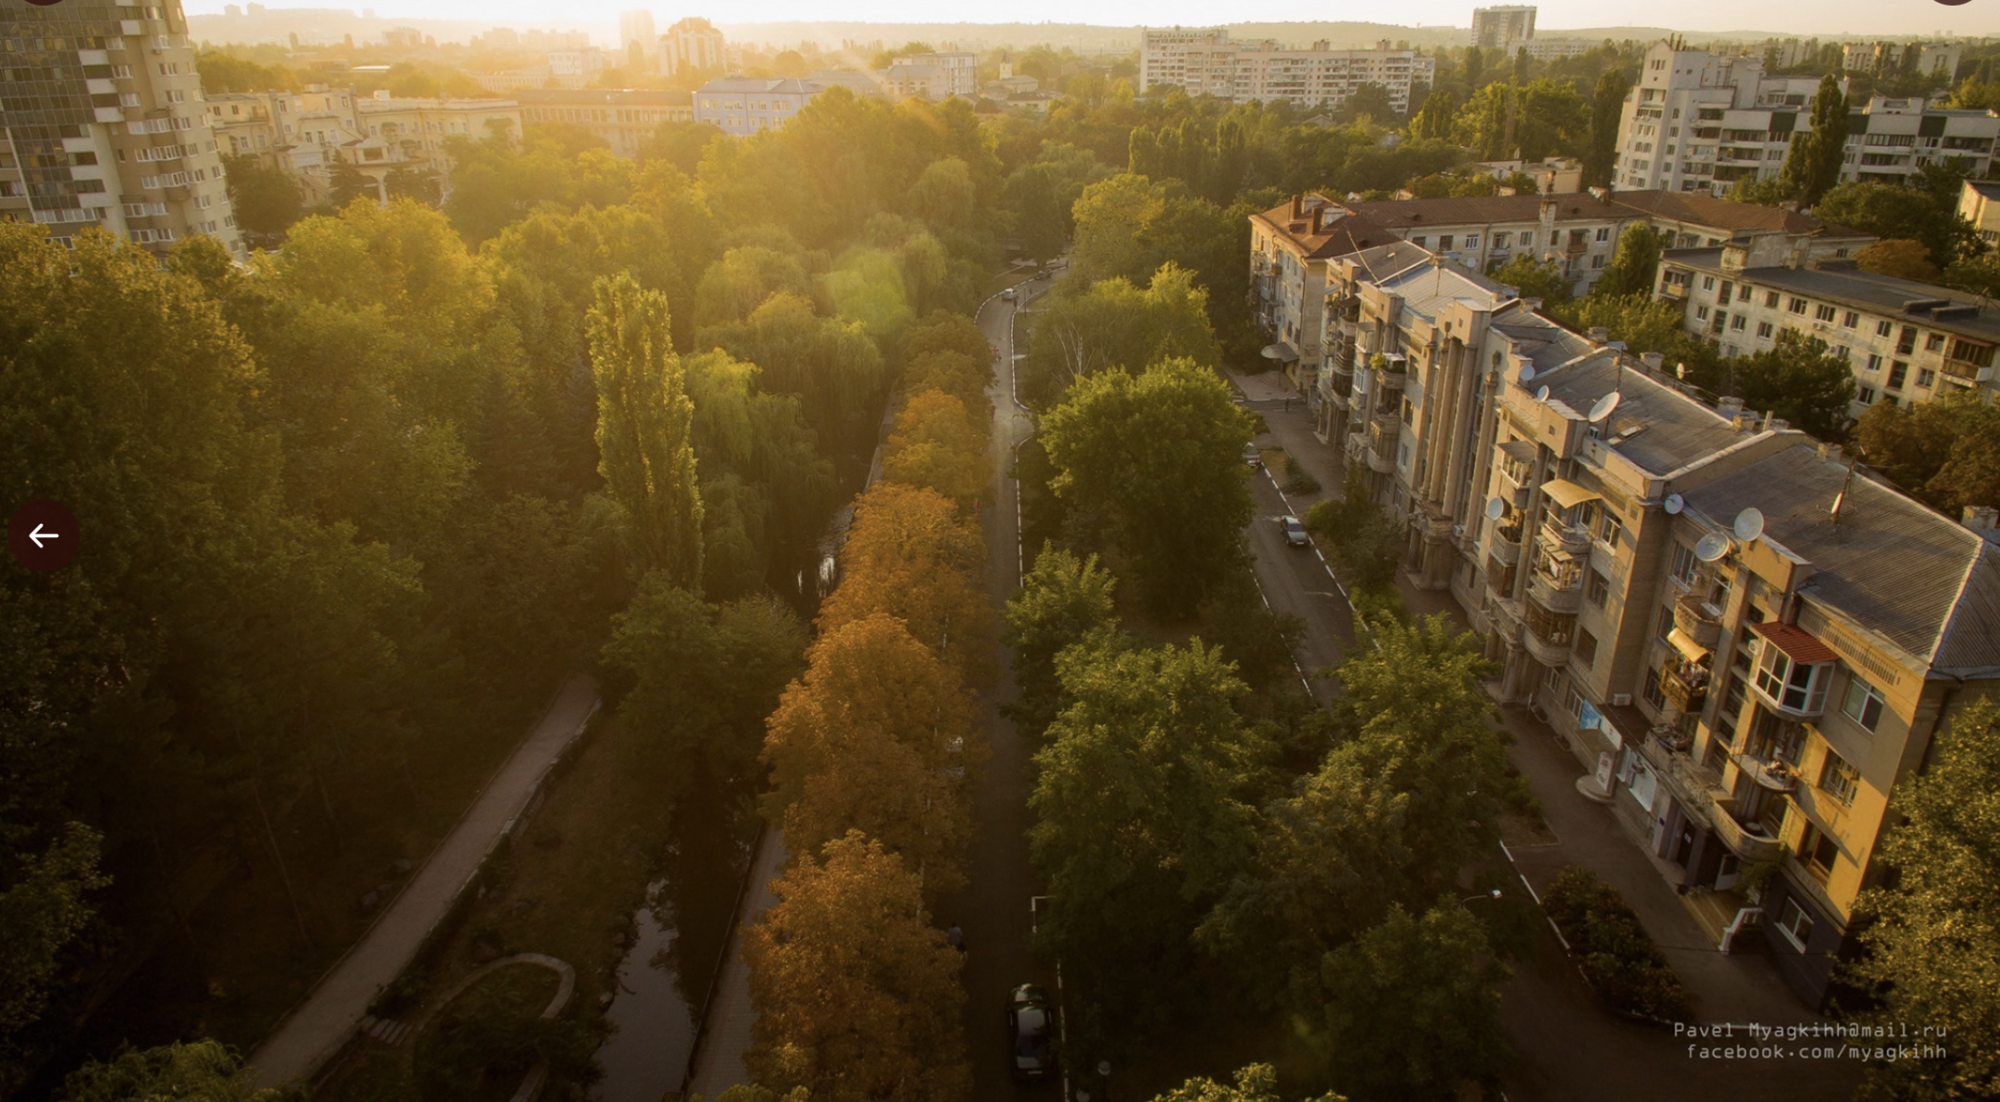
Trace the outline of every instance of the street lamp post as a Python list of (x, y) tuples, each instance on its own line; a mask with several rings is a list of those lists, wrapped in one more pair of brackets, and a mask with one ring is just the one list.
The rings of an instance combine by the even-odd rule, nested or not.
[(1487, 893), (1483, 893), (1467, 897), (1458, 904), (1463, 907), (1470, 902), (1484, 900), (1496, 900), (1502, 897), (1502, 889), (1494, 888)]

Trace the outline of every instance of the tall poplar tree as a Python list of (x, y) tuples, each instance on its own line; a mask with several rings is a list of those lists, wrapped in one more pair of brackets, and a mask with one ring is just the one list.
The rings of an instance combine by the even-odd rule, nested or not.
[(1606, 186), (1612, 184), (1616, 161), (1617, 145), (1623, 105), (1632, 83), (1628, 75), (1620, 68), (1605, 70), (1593, 89), (1589, 141), (1583, 158), (1585, 184), (1593, 186)]
[(601, 278), (594, 284), (594, 304), (588, 316), (588, 340), (599, 405), (598, 438), (600, 469), (610, 494), (627, 512), (642, 573), (662, 569), (674, 585), (699, 594), (701, 585), (703, 508), (698, 488), (692, 441), (693, 406), (685, 391), (682, 364), (671, 345), (669, 308), (664, 294), (643, 289), (629, 274)]
[(1848, 131), (1848, 106), (1835, 75), (1830, 73), (1822, 78), (1813, 106), (1810, 132), (1794, 135), (1779, 178), (1782, 189), (1802, 205), (1810, 207), (1838, 183)]

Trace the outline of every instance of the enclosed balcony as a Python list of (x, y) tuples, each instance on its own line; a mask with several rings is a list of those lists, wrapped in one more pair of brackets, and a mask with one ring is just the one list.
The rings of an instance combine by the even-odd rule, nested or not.
[(1567, 551), (1544, 549), (1538, 552), (1534, 570), (1530, 580), (1529, 597), (1552, 613), (1574, 615), (1580, 608), (1583, 572), (1581, 555)]
[(1401, 427), (1401, 421), (1392, 415), (1378, 414), (1368, 420), (1367, 433), (1368, 440), (1366, 460), (1370, 469), (1379, 473), (1387, 473), (1395, 467)]
[(1575, 617), (1550, 610), (1539, 603), (1532, 590), (1524, 606), (1524, 645), (1537, 661), (1549, 666), (1560, 666), (1568, 662), (1575, 632)]
[(1660, 688), (1668, 702), (1683, 713), (1698, 713), (1705, 704), (1709, 678), (1708, 668), (1677, 654), (1671, 654), (1660, 671)]
[(1757, 697), (1777, 715), (1790, 718), (1815, 718), (1823, 712), (1825, 699), (1838, 657), (1836, 653), (1809, 633), (1793, 625), (1781, 623), (1758, 623), (1751, 628), (1761, 640), (1752, 685)]
[(1520, 560), (1525, 529), (1517, 513), (1503, 518), (1499, 526), (1494, 530), (1490, 548), (1491, 557), (1503, 565), (1512, 566)]
[(1712, 650), (1719, 640), (1722, 614), (1720, 609), (1697, 596), (1692, 594), (1681, 596), (1676, 600), (1674, 614), (1676, 630), (1682, 633), (1694, 644), (1704, 649)]

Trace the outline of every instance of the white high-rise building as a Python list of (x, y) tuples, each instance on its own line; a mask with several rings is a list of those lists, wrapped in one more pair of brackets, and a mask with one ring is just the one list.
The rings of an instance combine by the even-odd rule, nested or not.
[(646, 10), (632, 10), (621, 13), (619, 22), (622, 63), (631, 68), (652, 68), (651, 63), (657, 54), (659, 38), (652, 13)]
[[(1809, 132), (1819, 81), (1816, 77), (1767, 77), (1761, 57), (1726, 57), (1697, 50), (1677, 50), (1663, 41), (1647, 52), (1639, 80), (1627, 96), (1621, 119), (1614, 185), (1618, 190), (1657, 189), (1725, 194), (1741, 178), (1767, 179), (1779, 175), (1793, 135)], [(1861, 104), (1850, 104), (1849, 131), (1840, 179), (1901, 183), (1925, 165), (1962, 159), (1976, 179), (1990, 172), (2000, 120), (1992, 111), (1930, 109), (1923, 99), (1892, 99), (1876, 96)]]
[(1514, 48), (1534, 38), (1537, 8), (1533, 6), (1500, 6), (1474, 9), (1469, 44), (1483, 48), (1498, 48), (1512, 52)]
[(727, 65), (727, 47), (724, 34), (703, 17), (686, 17), (673, 24), (659, 39), (659, 66), (662, 73), (672, 76), (687, 73), (722, 73)]
[(1215, 95), (1239, 103), (1280, 100), (1309, 108), (1337, 108), (1363, 84), (1374, 83), (1385, 88), (1396, 112), (1408, 113), (1411, 84), (1433, 82), (1435, 62), (1410, 50), (1394, 50), (1384, 41), (1372, 50), (1332, 50), (1324, 40), (1307, 49), (1288, 49), (1271, 40), (1231, 41), (1225, 29), (1145, 29), (1142, 39), (1140, 92), (1167, 86), (1180, 87), (1190, 95)]
[(179, 0), (162, 0), (150, 7), (130, 7), (110, 0), (70, 0), (57, 6), (9, 5), (0, 9), (0, 43), (6, 43), (4, 67), (0, 67), (0, 218), (44, 223), (59, 241), (83, 226), (101, 226), (157, 251), (191, 235), (211, 234), (239, 255), (243, 248), (227, 190), (223, 166), (207, 115), (185, 17)]

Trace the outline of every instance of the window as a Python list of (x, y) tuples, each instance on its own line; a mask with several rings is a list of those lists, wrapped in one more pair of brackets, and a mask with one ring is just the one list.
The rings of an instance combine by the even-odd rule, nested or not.
[(1427, 237), (1423, 236), (1415, 236), (1410, 239), (1411, 243), (1418, 247), (1422, 248), (1427, 247)]
[(1510, 247), (1511, 233), (1507, 231), (1498, 231), (1493, 234), (1492, 247), (1495, 249), (1505, 249)]
[(1586, 597), (1593, 606), (1601, 609), (1605, 607), (1608, 598), (1609, 582), (1605, 575), (1593, 568), (1589, 568), (1586, 583)]
[(1749, 302), (1752, 297), (1752, 290), (1747, 284), (1738, 288), (1737, 299), (1740, 302)]
[(1818, 787), (1843, 805), (1851, 807), (1859, 786), (1859, 771), (1829, 748), (1826, 755)]
[(1829, 304), (1822, 304), (1815, 307), (1815, 320), (1823, 322), (1832, 322), (1836, 315), (1836, 308)]
[(1882, 693), (1858, 675), (1849, 675), (1841, 710), (1847, 717), (1871, 732), (1875, 731), (1885, 705), (1885, 698)]
[(1866, 405), (1872, 404), (1875, 400), (1877, 395), (1875, 390), (1870, 387), (1863, 386), (1858, 388), (1856, 394), (1856, 403)]
[(1757, 327), (1756, 332), (1756, 336), (1761, 339), (1768, 339), (1772, 336), (1773, 330), (1772, 322), (1760, 322)]
[(1766, 293), (1764, 305), (1768, 308), (1776, 308), (1779, 306), (1780, 298), (1779, 292), (1774, 291)]
[(1523, 231), (1520, 235), (1520, 246), (1524, 248), (1532, 247), (1535, 243), (1535, 234), (1531, 231)]
[(1879, 337), (1887, 337), (1891, 335), (1893, 327), (1889, 321), (1881, 321), (1877, 323), (1876, 334)]
[(1596, 241), (1601, 243), (1610, 241), (1610, 227), (1600, 227), (1596, 229), (1595, 236)]
[(1601, 254), (1591, 256), (1591, 267), (1594, 269), (1603, 269), (1605, 257)]
[(1925, 351), (1942, 351), (1944, 344), (1944, 337), (1940, 334), (1927, 334), (1925, 340)]
[(1797, 663), (1779, 647), (1766, 642), (1759, 653), (1756, 680), (1757, 689), (1774, 705), (1792, 713), (1810, 715), (1822, 712), (1832, 663), (1827, 662)]
[(1576, 630), (1574, 644), (1574, 655), (1580, 668), (1587, 671), (1593, 666), (1598, 642), (1592, 633), (1580, 627)]
[(1840, 324), (1842, 327), (1851, 329), (1856, 327), (1858, 323), (1858, 313), (1854, 311), (1847, 311), (1843, 316)]
[(1893, 361), (1887, 380), (1884, 385), (1887, 390), (1901, 390), (1906, 379), (1908, 364), (1902, 361)]
[(1792, 297), (1787, 304), (1788, 311), (1794, 314), (1803, 315), (1806, 311), (1808, 301), (1800, 297)]
[(1897, 355), (1907, 355), (1914, 351), (1916, 332), (1914, 327), (1905, 325), (1902, 328), (1898, 336), (1896, 351)]
[(1655, 633), (1657, 638), (1662, 641), (1667, 641), (1675, 626), (1674, 610), (1671, 603), (1660, 607), (1656, 620)]
[(1444, 234), (1439, 236), (1439, 251), (1450, 251), (1453, 247), (1454, 235), (1448, 234)]
[(1705, 320), (1709, 318), (1710, 314), (1710, 309), (1706, 306), (1697, 306), (1696, 311), (1696, 316), (1698, 320)]
[(1798, 854), (1799, 859), (1816, 878), (1823, 882), (1827, 880), (1837, 861), (1839, 854), (1838, 847), (1833, 838), (1808, 821), (1800, 842)]
[(1746, 328), (1747, 318), (1742, 315), (1737, 315), (1730, 318), (1729, 323), (1729, 328), (1734, 331), (1741, 331)]
[(1928, 389), (1935, 385), (1936, 373), (1934, 369), (1919, 369), (1917, 384), (1919, 389)]
[(1705, 292), (1715, 290), (1716, 282), (1713, 276), (1704, 276), (1702, 282), (1702, 288)]
[(1467, 234), (1464, 240), (1464, 248), (1470, 250), (1479, 248), (1480, 239), (1479, 235), (1475, 234)]
[(1666, 702), (1658, 669), (1648, 667), (1643, 692), (1643, 697), (1655, 710), (1664, 709)]
[(1778, 931), (1800, 952), (1805, 952), (1813, 930), (1813, 921), (1796, 900), (1788, 896), (1784, 902), (1777, 925)]
[(1882, 357), (1878, 354), (1870, 354), (1867, 359), (1864, 369), (1866, 372), (1873, 373), (1880, 371), (1883, 362)]

